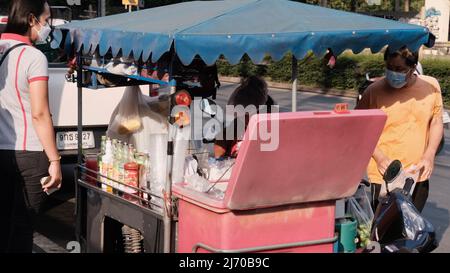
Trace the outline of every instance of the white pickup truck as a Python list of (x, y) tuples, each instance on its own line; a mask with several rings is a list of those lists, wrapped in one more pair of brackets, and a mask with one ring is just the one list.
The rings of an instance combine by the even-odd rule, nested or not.
[[(57, 145), (60, 151), (62, 156), (69, 156), (77, 154), (77, 126), (78, 118), (77, 114), (78, 98), (78, 89), (76, 83), (66, 81), (65, 76), (68, 68), (57, 63), (49, 62), (49, 99), (53, 122), (55, 128)], [(99, 149), (101, 136), (105, 134), (111, 115), (123, 95), (124, 87), (116, 87), (118, 88), (95, 89), (83, 88), (83, 149)]]
[[(66, 59), (58, 49), (51, 49), (49, 46), (41, 45), (36, 46), (47, 56), (49, 63), (49, 100), (52, 117), (56, 133), (56, 142), (64, 161), (69, 162), (76, 160), (77, 150), (77, 127), (78, 117), (77, 113), (78, 99), (78, 91), (76, 83), (66, 81), (66, 74), (68, 69)], [(83, 89), (83, 149), (99, 150), (100, 146), (101, 136), (105, 134), (111, 115), (123, 95), (124, 87), (97, 89)], [(7, 22), (7, 16), (0, 16), (0, 33), (3, 32)], [(53, 25), (61, 24), (66, 22), (57, 19), (53, 21)], [(148, 93), (148, 87), (141, 86), (142, 91)]]

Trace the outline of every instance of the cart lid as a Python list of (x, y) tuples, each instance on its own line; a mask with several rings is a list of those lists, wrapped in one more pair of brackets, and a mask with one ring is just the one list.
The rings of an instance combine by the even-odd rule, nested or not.
[[(195, 193), (178, 186), (174, 187), (174, 192), (186, 200), (194, 200), (209, 207), (220, 208), (226, 208), (232, 210), (247, 210), (256, 208), (269, 207), (298, 203), (305, 203), (339, 199), (350, 196), (355, 192), (362, 178), (383, 129), (387, 116), (380, 110), (354, 110), (346, 113), (324, 112), (302, 112), (256, 115), (251, 118), (230, 178), (223, 202), (204, 196), (200, 193)], [(258, 132), (258, 127), (264, 133), (267, 124), (270, 129), (276, 129), (276, 121), (278, 121), (279, 131), (278, 148), (272, 151), (263, 151), (262, 147), (271, 141), (263, 141), (264, 135)], [(272, 139), (276, 144), (277, 135), (273, 133)]]

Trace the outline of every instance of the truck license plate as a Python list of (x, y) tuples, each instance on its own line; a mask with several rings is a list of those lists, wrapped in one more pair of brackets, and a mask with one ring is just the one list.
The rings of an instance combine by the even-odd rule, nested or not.
[[(71, 131), (67, 132), (57, 132), (56, 137), (57, 146), (58, 150), (68, 150), (77, 149), (78, 147), (78, 132), (76, 131)], [(82, 134), (82, 143), (83, 149), (95, 148), (95, 143), (93, 131), (83, 131)]]

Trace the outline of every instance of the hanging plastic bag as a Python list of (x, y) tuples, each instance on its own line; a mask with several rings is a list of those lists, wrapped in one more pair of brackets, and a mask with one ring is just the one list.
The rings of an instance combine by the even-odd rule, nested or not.
[(139, 107), (141, 92), (139, 86), (127, 86), (121, 100), (117, 107), (117, 114), (113, 116), (108, 129), (111, 133), (115, 133), (121, 135), (127, 135), (133, 133), (137, 131), (141, 128), (142, 124), (141, 119), (139, 113)]
[(359, 243), (360, 247), (366, 247), (370, 242), (370, 236), (372, 224), (374, 216), (370, 202), (369, 198), (366, 191), (366, 186), (360, 185), (357, 190), (355, 194), (351, 197), (347, 199), (347, 215), (353, 217), (358, 222), (358, 226), (357, 231), (358, 231)]

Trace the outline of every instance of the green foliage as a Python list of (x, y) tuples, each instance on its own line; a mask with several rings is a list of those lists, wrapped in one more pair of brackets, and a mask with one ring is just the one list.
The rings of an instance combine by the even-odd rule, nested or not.
[(424, 74), (433, 76), (439, 81), (443, 94), (444, 105), (448, 107), (450, 106), (450, 60), (428, 59), (421, 62), (424, 69)]

